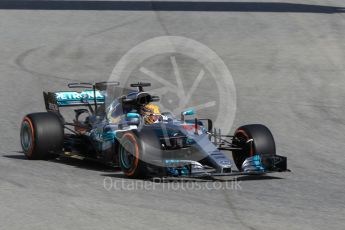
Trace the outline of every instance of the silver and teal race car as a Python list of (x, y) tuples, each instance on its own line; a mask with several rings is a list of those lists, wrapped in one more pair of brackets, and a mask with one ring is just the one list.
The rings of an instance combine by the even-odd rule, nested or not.
[[(150, 83), (140, 83), (131, 84), (131, 89), (124, 89), (120, 87), (118, 82), (100, 82), (96, 83), (71, 83), (67, 85), (73, 89), (81, 88), (81, 91), (43, 92), (47, 112), (33, 113), (26, 115), (22, 121), (20, 136), (23, 152), (28, 159), (49, 159), (61, 156), (77, 156), (81, 158), (92, 159), (120, 168), (127, 177), (138, 178), (157, 176), (162, 177), (168, 176), (185, 177), (203, 177), (262, 174), (287, 171), (287, 159), (283, 156), (276, 155), (275, 143), (272, 134), (266, 126), (258, 124), (245, 125), (238, 128), (233, 135), (222, 135), (220, 130), (214, 128), (211, 119), (190, 118), (195, 114), (193, 110), (183, 111), (177, 119), (174, 114), (167, 112), (141, 111), (161, 98), (145, 91), (143, 87), (149, 87)], [(75, 117), (69, 121), (63, 116), (61, 110), (65, 107), (75, 107)], [(232, 162), (223, 151), (231, 151), (233, 158)]]

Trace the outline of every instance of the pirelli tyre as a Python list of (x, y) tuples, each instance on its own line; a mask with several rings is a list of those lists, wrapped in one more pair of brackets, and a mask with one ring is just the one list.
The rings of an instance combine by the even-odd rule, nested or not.
[(146, 162), (142, 161), (143, 151), (142, 146), (140, 142), (136, 133), (130, 131), (125, 133), (120, 137), (119, 142), (118, 149), (119, 163), (122, 170), (126, 177), (133, 178), (142, 178), (147, 177), (147, 171)]
[(253, 156), (253, 155), (272, 156), (276, 155), (275, 141), (272, 134), (269, 129), (265, 126), (260, 124), (252, 124), (250, 125), (245, 125), (238, 128), (235, 132), (233, 140), (233, 145), (237, 147), (241, 148), (241, 150), (233, 150), (232, 153), (234, 162), (237, 168), (242, 171), (241, 167), (246, 158)]
[(63, 146), (64, 134), (64, 129), (62, 123), (60, 119), (56, 114), (47, 112), (43, 112), (41, 113), (34, 113), (26, 115), (23, 120), (21, 124), (20, 138), (23, 151), (26, 157), (31, 160), (37, 160), (50, 159), (56, 157), (58, 153), (62, 151)]

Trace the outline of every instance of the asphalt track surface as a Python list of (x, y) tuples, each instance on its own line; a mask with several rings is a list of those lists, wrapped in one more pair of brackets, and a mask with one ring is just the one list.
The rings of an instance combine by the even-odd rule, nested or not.
[[(218, 2), (213, 4), (205, 2), (132, 2), (90, 1), (86, 3), (73, 1), (52, 2), (46, 1), (26, 1), (19, 3), (0, 1), (0, 141), (0, 229), (222, 229), (345, 229), (345, 172), (344, 142), (345, 124), (345, 24), (344, 1), (316, 1), (252, 2)], [(104, 178), (109, 177), (116, 183), (123, 181), (120, 174), (98, 164), (74, 160), (40, 161), (27, 161), (22, 155), (19, 143), (19, 126), (23, 116), (29, 112), (44, 111), (42, 91), (64, 89), (70, 79), (83, 81), (106, 80), (120, 57), (138, 43), (163, 34), (188, 37), (207, 45), (219, 55), (231, 71), (237, 91), (237, 110), (233, 128), (246, 123), (263, 123), (270, 127), (276, 139), (278, 153), (287, 156), (289, 167), (292, 171), (257, 180), (253, 178), (240, 178), (239, 188), (215, 189), (218, 185), (194, 182), (187, 188), (173, 188), (166, 186), (173, 183), (156, 183), (154, 189), (120, 189), (107, 191), (103, 186)], [(180, 71), (189, 71), (187, 66)], [(136, 181), (124, 180), (128, 184)]]

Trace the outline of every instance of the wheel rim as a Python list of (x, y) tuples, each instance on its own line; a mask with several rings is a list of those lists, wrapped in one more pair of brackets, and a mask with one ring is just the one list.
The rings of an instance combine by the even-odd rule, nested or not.
[(23, 149), (25, 153), (29, 152), (32, 147), (33, 138), (32, 137), (32, 130), (29, 123), (26, 121), (24, 121), (22, 125), (21, 134), (21, 144)]
[(246, 158), (251, 156), (254, 154), (254, 150), (252, 144), (253, 143), (247, 143), (247, 142), (250, 138), (247, 134), (247, 133), (242, 130), (238, 130), (235, 135), (235, 139), (234, 143), (236, 146), (237, 147), (242, 148), (242, 150), (239, 150), (233, 151), (233, 158), (236, 165), (239, 170), (243, 170), (241, 168), (242, 164)]
[(120, 156), (121, 164), (127, 169), (131, 169), (133, 166), (134, 161), (135, 157), (135, 150), (134, 143), (128, 140), (127, 140), (122, 143), (120, 151)]

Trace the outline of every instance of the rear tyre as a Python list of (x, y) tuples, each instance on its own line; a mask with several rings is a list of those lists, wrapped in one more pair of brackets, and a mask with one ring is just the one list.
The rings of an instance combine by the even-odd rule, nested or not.
[(234, 137), (232, 142), (234, 146), (242, 148), (241, 150), (236, 150), (232, 151), (233, 159), (236, 166), (242, 172), (242, 165), (246, 158), (253, 156), (253, 155), (272, 156), (276, 155), (275, 141), (272, 134), (269, 129), (265, 126), (260, 124), (253, 124), (251, 125), (247, 125), (239, 127), (235, 132)]
[(138, 137), (132, 132), (125, 132), (120, 139), (119, 147), (118, 152), (119, 158), (119, 162), (121, 169), (125, 175), (126, 177), (133, 178), (143, 178), (147, 177), (147, 168), (145, 162), (141, 161), (143, 152), (141, 147), (139, 143)]
[(62, 123), (60, 119), (56, 114), (47, 112), (40, 113), (34, 113), (26, 115), (23, 120), (21, 126), (20, 138), (23, 151), (25, 155), (28, 159), (33, 160), (49, 159), (54, 158), (62, 151), (63, 145), (64, 133), (64, 129)]

